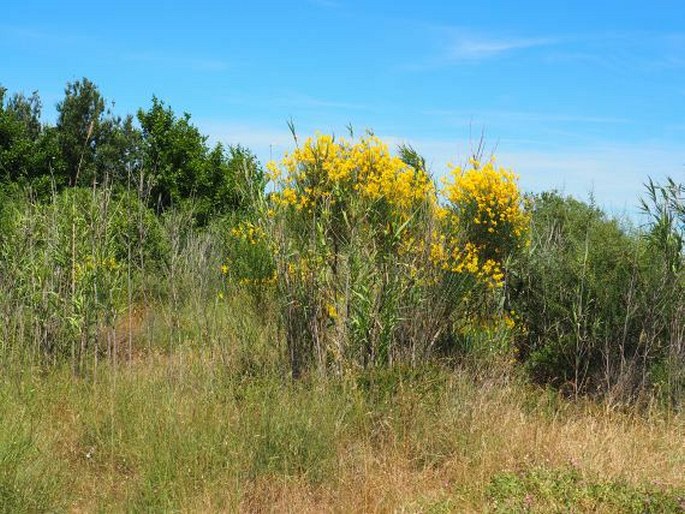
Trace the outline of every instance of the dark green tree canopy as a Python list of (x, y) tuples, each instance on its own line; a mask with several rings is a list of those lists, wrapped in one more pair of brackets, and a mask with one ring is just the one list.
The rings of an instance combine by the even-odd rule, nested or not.
[(40, 119), (42, 108), (42, 103), (37, 91), (34, 91), (30, 97), (26, 97), (23, 93), (16, 93), (8, 100), (6, 108), (7, 112), (13, 116), (23, 127), (29, 137), (33, 140), (37, 140), (41, 133), (42, 127)]
[(49, 196), (51, 191), (67, 187), (89, 187), (110, 186), (136, 190), (139, 196), (159, 213), (173, 206), (192, 206), (195, 220), (202, 224), (215, 214), (251, 209), (264, 192), (264, 175), (256, 158), (248, 149), (238, 146), (209, 145), (207, 137), (192, 123), (190, 114), (176, 115), (171, 108), (154, 96), (149, 110), (140, 109), (135, 117), (114, 115), (96, 85), (86, 78), (66, 84), (63, 99), (56, 105), (58, 115), (55, 127), (40, 123), (42, 104), (37, 91), (28, 97), (21, 93), (15, 94), (8, 99), (6, 90), (0, 87), (0, 183), (21, 182), (29, 184), (39, 196)]
[(190, 121), (190, 115), (186, 113), (179, 117), (174, 114), (173, 110), (157, 98), (153, 96), (151, 108), (147, 111), (139, 110), (138, 119), (142, 129), (143, 153), (143, 170), (152, 179), (151, 200), (158, 212), (192, 199), (198, 221), (204, 222), (210, 214), (237, 210), (253, 201), (255, 195), (260, 195), (264, 190), (263, 175), (257, 160), (251, 152), (240, 146), (225, 148), (219, 143), (210, 149), (206, 138)]
[(5, 88), (0, 87), (0, 181), (21, 181), (32, 178), (41, 167), (41, 164), (44, 160), (41, 150), (42, 125), (40, 121), (41, 109), (41, 101), (36, 91), (28, 98), (20, 93), (12, 95), (5, 103), (6, 92)]
[(95, 156), (99, 142), (101, 118), (105, 108), (105, 103), (96, 85), (86, 78), (79, 81), (68, 83), (65, 89), (65, 97), (57, 106), (58, 115), (57, 125), (59, 145), (61, 152), (61, 172), (68, 178), (68, 185), (74, 186), (84, 182), (84, 178), (92, 180), (94, 172)]

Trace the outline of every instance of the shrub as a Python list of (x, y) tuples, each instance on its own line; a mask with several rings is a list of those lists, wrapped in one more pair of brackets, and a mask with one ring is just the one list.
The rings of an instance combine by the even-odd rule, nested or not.
[(611, 393), (615, 399), (629, 399), (650, 384), (650, 368), (663, 359), (673, 335), (679, 307), (682, 303), (682, 278), (668, 273), (664, 262), (665, 254), (637, 232), (626, 230), (615, 220), (607, 218), (598, 208), (554, 193), (544, 193), (533, 199), (531, 245), (517, 266), (510, 296), (514, 308), (525, 321), (525, 330), (518, 343), (519, 355), (536, 380), (552, 384), (575, 394), (593, 392)]
[[(423, 160), (409, 148), (401, 149), (401, 158), (393, 155), (381, 140), (370, 134), (354, 142), (322, 135), (307, 140), (279, 164), (266, 165), (276, 186), (262, 219), (263, 230), (273, 245), (276, 284), (293, 375), (314, 364), (320, 369), (334, 369), (341, 372), (348, 367), (390, 365), (399, 360), (420, 361), (463, 331), (463, 319), (476, 310), (482, 318), (499, 312), (501, 291), (505, 280), (506, 259), (521, 246), (525, 238), (527, 220), (513, 174), (489, 163), (481, 167), (476, 161), (468, 171), (455, 170), (443, 202), (423, 164)], [(472, 218), (489, 225), (484, 232), (473, 227)]]

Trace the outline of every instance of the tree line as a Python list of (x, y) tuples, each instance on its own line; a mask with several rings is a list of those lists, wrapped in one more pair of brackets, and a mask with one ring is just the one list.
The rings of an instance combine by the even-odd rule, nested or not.
[(9, 95), (6, 88), (0, 86), (0, 184), (18, 184), (29, 187), (38, 197), (45, 198), (65, 188), (109, 186), (137, 190), (151, 208), (160, 213), (171, 207), (192, 202), (195, 220), (202, 225), (213, 215), (243, 209), (264, 187), (264, 175), (256, 158), (250, 150), (240, 145), (223, 146), (220, 142), (212, 146), (191, 120), (190, 113), (178, 115), (160, 99), (153, 96), (151, 107), (123, 116), (115, 115), (95, 83), (86, 78), (66, 84), (63, 97), (57, 104), (57, 119), (54, 125), (41, 122), (43, 103), (37, 91), (28, 96), (20, 92)]

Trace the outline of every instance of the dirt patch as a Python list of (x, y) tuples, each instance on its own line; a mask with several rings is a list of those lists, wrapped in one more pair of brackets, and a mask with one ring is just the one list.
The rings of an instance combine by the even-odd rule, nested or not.
[(152, 308), (147, 305), (135, 305), (119, 314), (112, 325), (101, 328), (98, 335), (100, 354), (112, 362), (128, 362), (137, 360), (148, 354), (145, 339), (146, 328), (152, 315)]

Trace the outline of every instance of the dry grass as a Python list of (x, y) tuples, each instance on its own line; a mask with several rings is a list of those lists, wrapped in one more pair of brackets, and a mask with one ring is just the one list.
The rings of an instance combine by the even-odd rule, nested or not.
[[(73, 378), (68, 371), (33, 374), (2, 382), (0, 409), (3, 430), (12, 425), (16, 434), (28, 434), (34, 450), (17, 456), (18, 474), (39, 470), (30, 486), (21, 477), (13, 482), (20, 496), (39, 489), (50, 492), (34, 510), (66, 509), (74, 512), (136, 510), (178, 510), (188, 512), (477, 512), (498, 509), (492, 482), (502, 476), (534, 481), (522, 501), (531, 503), (533, 511), (556, 511), (570, 504), (574, 510), (608, 512), (627, 506), (610, 494), (634, 494), (639, 498), (663, 493), (674, 506), (685, 493), (685, 417), (677, 413), (618, 411), (588, 402), (569, 402), (554, 394), (505, 378), (474, 378), (472, 373), (434, 368), (323, 380), (311, 378), (295, 384), (281, 377), (251, 377), (231, 368), (212, 351), (176, 351), (170, 354), (148, 353), (132, 366), (100, 368), (98, 380)], [(609, 495), (568, 500), (557, 496), (586, 486), (610, 484)], [(537, 491), (536, 470), (552, 473), (552, 478), (540, 478), (541, 484), (554, 492), (548, 497)], [(578, 477), (568, 490), (553, 491), (569, 472)], [(9, 456), (6, 440), (0, 451)]]
[(319, 512), (567, 512), (644, 511), (651, 500), (653, 511), (682, 512), (685, 493), (685, 415), (660, 409), (615, 408), (588, 400), (570, 401), (553, 392), (529, 385), (510, 364), (451, 369), (433, 363), (419, 369), (355, 371), (344, 377), (306, 377), (294, 382), (284, 372), (273, 311), (257, 311), (240, 295), (222, 302), (191, 298), (176, 310), (166, 305), (131, 309), (120, 316), (108, 338), (116, 343), (118, 357), (103, 359), (76, 376), (70, 366), (8, 368), (0, 383), (0, 512), (42, 511)]

